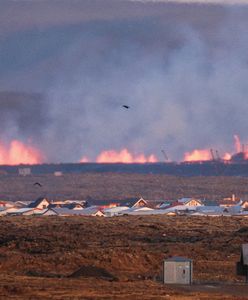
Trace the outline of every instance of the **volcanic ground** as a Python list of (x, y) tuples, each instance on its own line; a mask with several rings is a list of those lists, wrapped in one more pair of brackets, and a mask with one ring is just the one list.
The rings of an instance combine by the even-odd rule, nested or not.
[[(147, 217), (127, 216), (110, 218), (96, 217), (1, 217), (0, 222), (0, 299), (7, 299), (245, 299), (248, 294), (248, 287), (244, 283), (244, 278), (236, 276), (235, 263), (239, 258), (241, 244), (248, 241), (248, 219), (225, 217), (181, 217), (151, 216)], [(162, 260), (174, 255), (185, 256), (193, 259), (194, 269), (194, 284), (187, 287), (162, 285)]]
[[(51, 200), (79, 199), (84, 200), (89, 200), (89, 202), (102, 200), (111, 201), (115, 200), (119, 201), (135, 197), (142, 197), (145, 199), (164, 200), (169, 199), (176, 199), (180, 197), (196, 197), (217, 200), (225, 197), (229, 197), (233, 194), (244, 199), (248, 196), (248, 177), (212, 176), (181, 177), (162, 174), (143, 174), (111, 173), (81, 173), (77, 174), (67, 174), (57, 177), (51, 174), (23, 176), (13, 175), (0, 175), (0, 199), (15, 201), (19, 200), (26, 201), (24, 200), (32, 201), (39, 197), (46, 197)], [(42, 186), (34, 185), (38, 181)]]

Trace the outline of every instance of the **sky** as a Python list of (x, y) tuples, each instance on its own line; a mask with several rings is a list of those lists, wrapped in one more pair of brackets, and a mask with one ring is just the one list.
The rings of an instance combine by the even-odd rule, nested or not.
[(194, 3), (203, 4), (215, 4), (234, 5), (242, 5), (247, 4), (247, 0), (131, 0), (129, 1), (140, 2), (146, 2), (144, 3), (151, 2), (157, 2), (166, 3), (180, 3), (196, 4)]
[[(43, 0), (30, 1), (26, 0), (1, 0), (0, 21), (0, 113), (1, 117), (0, 142), (9, 143), (16, 140), (31, 144), (41, 150), (47, 162), (77, 162), (84, 156), (94, 161), (102, 151), (127, 149), (132, 153), (149, 155), (153, 154), (162, 160), (161, 149), (164, 149), (171, 160), (182, 160), (184, 153), (196, 149), (216, 148), (222, 153), (233, 150), (233, 135), (238, 134), (244, 143), (248, 140), (246, 121), (248, 110), (248, 80), (248, 6), (243, 5), (247, 1), (182, 1), (186, 3), (163, 1), (93, 0)], [(122, 104), (130, 105), (130, 110), (123, 109)], [(216, 2), (212, 6), (205, 2)]]

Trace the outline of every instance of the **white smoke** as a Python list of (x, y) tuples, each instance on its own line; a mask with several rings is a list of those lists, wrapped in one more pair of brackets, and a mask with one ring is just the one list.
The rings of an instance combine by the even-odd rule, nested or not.
[[(41, 146), (50, 162), (77, 161), (84, 155), (94, 160), (102, 150), (127, 148), (134, 153), (154, 154), (161, 157), (161, 149), (165, 149), (170, 159), (182, 159), (184, 152), (199, 148), (214, 148), (221, 152), (232, 150), (233, 134), (239, 134), (242, 140), (248, 139), (247, 128), (248, 63), (247, 9), (232, 7), (205, 7), (194, 5), (188, 9), (184, 5), (166, 6), (163, 13), (149, 16), (133, 17), (130, 12), (124, 18), (85, 21), (72, 26), (49, 27), (42, 31), (31, 30), (2, 41), (0, 51), (0, 64), (2, 64), (2, 87), (8, 78), (8, 84), (33, 89), (37, 87), (48, 95), (48, 105), (38, 113), (30, 109), (30, 114), (39, 116), (38, 120), (25, 115), (25, 122), (16, 122), (18, 135), (22, 129), (20, 124), (24, 124), (28, 134), (33, 131), (32, 140)], [(18, 119), (18, 109), (8, 118)], [(122, 108), (123, 103), (131, 106), (127, 111)]]

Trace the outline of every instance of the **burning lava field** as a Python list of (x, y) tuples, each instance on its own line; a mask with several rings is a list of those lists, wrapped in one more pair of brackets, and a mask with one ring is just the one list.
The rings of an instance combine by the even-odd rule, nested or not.
[[(248, 242), (248, 219), (220, 217), (219, 218), (152, 216), (146, 217), (126, 216), (117, 218), (65, 217), (67, 218), (49, 217), (36, 218), (30, 217), (10, 218), (6, 217), (0, 218), (0, 299), (7, 299), (180, 299), (245, 299), (248, 294), (248, 287), (244, 282), (244, 278), (236, 276), (236, 263), (239, 259), (241, 243)], [(193, 259), (193, 276), (194, 284), (190, 286), (171, 286), (162, 284), (162, 260), (174, 255), (185, 256)]]

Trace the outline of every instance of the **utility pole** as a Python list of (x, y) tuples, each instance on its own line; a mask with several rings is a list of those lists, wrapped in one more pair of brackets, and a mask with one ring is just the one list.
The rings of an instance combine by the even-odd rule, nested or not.
[(213, 161), (215, 161), (215, 158), (213, 149), (210, 149), (210, 153)]
[(162, 149), (161, 151), (164, 157), (166, 162), (169, 160), (167, 155), (165, 151)]

